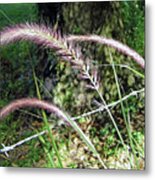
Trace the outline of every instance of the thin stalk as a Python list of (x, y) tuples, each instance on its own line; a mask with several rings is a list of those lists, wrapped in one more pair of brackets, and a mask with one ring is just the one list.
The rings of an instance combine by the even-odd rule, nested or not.
[(41, 81), (40, 79), (36, 77), (37, 82), (39, 83), (40, 87), (44, 89), (50, 98), (53, 98), (50, 92), (49, 91)]
[(51, 166), (50, 167), (54, 168), (55, 166), (55, 164), (52, 157), (53, 157), (46, 147), (46, 143), (44, 138), (42, 137), (44, 136), (40, 136), (38, 137), (42, 144), (43, 144), (43, 148), (45, 152), (45, 154), (47, 154), (49, 161)]
[[(99, 154), (90, 140), (84, 133), (75, 121), (73, 121), (70, 117), (66, 116), (68, 122), (78, 134), (83, 141), (88, 147), (90, 151), (92, 151), (95, 156), (99, 161), (104, 168), (104, 169), (108, 169), (107, 168), (105, 164), (101, 158)], [(5, 153), (7, 156), (7, 152), (10, 151), (26, 142), (31, 140), (35, 138), (37, 138), (45, 134), (45, 133), (49, 133), (49, 132), (47, 129), (43, 131), (36, 134), (25, 139), (18, 142), (17, 143), (10, 146), (7, 146), (3, 145), (3, 149), (0, 149), (0, 153)], [(54, 164), (54, 162), (52, 158), (53, 156), (52, 154), (51, 156), (47, 149), (46, 148), (44, 149), (46, 153), (48, 152), (48, 156), (50, 161), (53, 166)], [(41, 143), (42, 141), (45, 145), (45, 141), (42, 136), (41, 139)]]
[[(104, 168), (105, 169), (107, 169), (106, 165), (105, 165), (97, 151), (94, 146), (89, 139), (84, 133), (81, 129), (77, 124), (76, 122), (72, 120), (68, 117), (68, 121), (69, 123), (75, 130), (79, 135), (84, 142), (86, 143), (89, 148), (95, 155), (101, 164)], [(49, 135), (51, 138), (52, 139), (53, 139), (52, 132), (51, 134), (50, 125), (49, 127), (45, 112), (43, 112), (43, 114), (45, 121), (46, 126), (47, 124), (47, 130), (48, 128)], [(39, 89), (38, 86), (37, 80), (35, 75), (34, 78), (35, 76), (35, 83), (37, 87), (37, 89)], [(40, 97), (40, 93), (38, 90), (37, 95), (38, 93), (38, 97)], [(53, 143), (54, 147), (56, 145), (54, 141)], [(58, 156), (57, 152), (56, 150), (56, 153)], [(55, 148), (57, 149), (56, 146)]]
[(112, 114), (109, 109), (101, 93), (100, 92), (98, 86), (97, 88), (92, 78), (88, 72), (86, 71), (85, 73), (93, 86), (94, 86), (95, 89), (103, 103), (103, 104), (106, 108), (106, 110), (115, 128), (118, 135), (123, 146), (125, 147), (125, 144), (121, 134), (114, 119)]
[(144, 158), (144, 151), (143, 150), (138, 143), (135, 138), (134, 139), (132, 135), (133, 142), (136, 144), (134, 145), (136, 145), (141, 157)]
[(123, 54), (128, 55), (130, 57), (144, 69), (145, 67), (145, 61), (142, 56), (141, 56), (135, 51), (126, 45), (125, 45), (120, 42), (113, 39), (106, 38), (101, 36), (95, 35), (70, 35), (67, 37), (67, 41), (75, 42), (73, 41), (80, 42), (93, 42), (98, 43), (104, 45), (106, 45), (110, 47), (115, 48), (115, 49)]
[[(136, 165), (137, 163), (137, 159), (134, 146), (133, 144), (131, 131), (130, 128), (130, 120), (131, 119), (127, 118), (127, 116), (125, 112), (125, 108), (123, 102), (121, 101), (120, 103), (121, 107), (122, 115), (123, 113), (123, 118), (125, 122), (126, 127), (129, 139), (131, 148), (134, 154), (134, 156), (136, 160)], [(111, 54), (109, 50), (109, 52), (110, 58), (112, 66), (112, 67), (114, 74), (116, 84), (117, 88), (117, 92), (118, 92), (119, 99), (122, 99), (122, 96), (118, 80), (118, 77), (116, 71), (115, 66), (112, 55)], [(130, 162), (132, 165), (131, 161), (131, 157), (130, 160)]]
[(144, 79), (145, 78), (144, 74), (141, 73), (133, 68), (132, 68), (129, 66), (125, 65), (123, 66), (124, 65), (120, 66), (128, 69), (137, 75)]
[[(115, 64), (115, 68), (117, 66), (118, 67), (125, 68), (131, 71), (136, 75), (144, 79), (145, 78), (144, 74), (143, 74), (131, 67), (127, 65), (123, 64)], [(109, 67), (107, 66), (112, 67), (112, 65), (110, 64), (101, 64), (96, 66), (100, 67), (104, 67), (102, 66)]]
[(94, 146), (90, 140), (84, 133), (75, 121), (71, 120), (72, 119), (68, 117), (68, 121), (73, 128), (74, 128), (81, 138), (87, 145), (91, 151), (92, 151), (99, 161), (104, 168), (105, 169), (107, 169), (107, 167), (101, 158), (99, 154)]
[[(50, 128), (50, 124), (49, 126), (45, 111), (42, 110), (43, 119), (45, 124), (45, 126), (48, 131), (52, 144), (53, 147), (55, 151), (58, 161), (59, 167), (62, 168), (63, 168), (63, 165), (60, 157), (56, 143), (53, 136), (52, 132)], [(35, 73), (34, 69), (33, 71), (33, 75), (35, 83), (37, 94), (38, 98), (41, 99), (41, 97), (38, 84)]]
[[(84, 117), (90, 116), (97, 113), (104, 111), (107, 107), (110, 108), (112, 108), (119, 104), (121, 104), (119, 103), (127, 100), (127, 99), (133, 96), (135, 96), (139, 93), (145, 92), (144, 91), (144, 89), (139, 89), (141, 90), (134, 91), (123, 97), (123, 98), (111, 103), (106, 106), (102, 105), (98, 108), (88, 112), (82, 114), (78, 116), (72, 117), (71, 116), (71, 120), (75, 120), (73, 121), (80, 119)], [(37, 115), (25, 110), (17, 110), (20, 111), (23, 113), (25, 113), (39, 119), (43, 119), (42, 117)]]
[[(76, 120), (86, 117), (90, 116), (97, 113), (104, 111), (107, 107), (108, 107), (108, 108), (112, 108), (119, 104), (121, 103), (119, 102), (125, 101), (129, 98), (133, 96), (135, 96), (139, 93), (145, 92), (144, 91), (144, 89), (139, 89), (141, 90), (134, 91), (123, 97), (123, 98), (111, 103), (106, 106), (101, 105), (100, 107), (91, 111), (89, 111), (78, 116), (72, 117), (71, 116), (71, 120), (75, 121)], [(42, 117), (30, 112), (25, 110), (20, 110), (19, 108), (18, 112), (19, 111), (26, 114), (30, 115), (38, 119), (43, 119)]]
[(0, 13), (7, 19), (10, 24), (14, 24), (14, 21), (11, 20), (4, 11), (0, 10)]

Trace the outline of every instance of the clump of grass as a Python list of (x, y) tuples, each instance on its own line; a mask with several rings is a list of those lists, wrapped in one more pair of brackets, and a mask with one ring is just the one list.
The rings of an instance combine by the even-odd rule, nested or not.
[[(145, 62), (143, 58), (136, 52), (127, 46), (115, 40), (102, 37), (94, 35), (84, 36), (77, 36), (71, 35), (62, 37), (58, 31), (54, 31), (44, 25), (30, 24), (21, 24), (6, 28), (0, 32), (1, 34), (0, 45), (3, 46), (20, 40), (24, 40), (31, 41), (46, 48), (49, 48), (54, 51), (57, 56), (61, 57), (62, 60), (70, 63), (73, 68), (79, 71), (79, 76), (82, 80), (86, 80), (86, 87), (95, 91), (100, 99), (101, 105), (105, 108), (111, 120), (116, 131), (120, 141), (119, 141), (128, 152), (127, 145), (124, 140), (116, 122), (114, 117), (109, 108), (100, 90), (100, 84), (98, 72), (97, 68), (91, 66), (91, 59), (86, 59), (83, 57), (79, 46), (74, 46), (74, 41), (91, 41), (110, 46), (122, 53), (129, 56), (137, 63), (143, 68), (145, 67)], [(28, 107), (39, 108), (43, 109), (55, 114), (66, 122), (74, 129), (87, 145), (90, 150), (92, 151), (99, 161), (104, 168), (107, 169), (107, 167), (101, 158), (99, 154), (94, 146), (90, 140), (85, 134), (75, 121), (72, 120), (70, 116), (51, 103), (46, 102), (41, 99), (37, 84), (36, 84), (38, 99), (34, 98), (27, 98), (16, 100), (11, 103), (5, 107), (1, 109), (0, 114), (0, 118), (3, 118), (9, 114), (17, 109), (22, 108)], [(62, 167), (60, 156), (58, 153), (56, 145), (52, 134), (50, 131), (50, 127), (47, 122), (48, 122), (46, 116), (43, 111), (44, 121), (48, 130), (51, 139), (58, 158), (60, 167)], [(121, 107), (122, 111), (129, 137), (130, 141), (130, 145), (132, 146), (132, 139), (130, 130), (127, 123), (126, 116), (124, 112), (124, 107), (121, 102)], [(113, 67), (114, 74), (120, 101), (122, 98), (121, 94), (117, 76), (114, 65)], [(131, 149), (135, 152), (134, 148)], [(51, 161), (52, 164), (52, 158)]]
[(16, 100), (12, 102), (8, 105), (1, 109), (0, 114), (0, 119), (5, 117), (12, 112), (20, 108), (31, 107), (35, 107), (47, 110), (52, 113), (54, 113), (59, 117), (66, 121), (77, 131), (80, 136), (88, 146), (90, 149), (96, 156), (99, 160), (103, 167), (106, 169), (106, 166), (101, 159), (95, 148), (91, 142), (88, 138), (83, 132), (79, 126), (78, 126), (76, 122), (71, 120), (71, 118), (64, 113), (57, 107), (52, 104), (41, 100), (28, 98), (23, 98), (25, 99)]

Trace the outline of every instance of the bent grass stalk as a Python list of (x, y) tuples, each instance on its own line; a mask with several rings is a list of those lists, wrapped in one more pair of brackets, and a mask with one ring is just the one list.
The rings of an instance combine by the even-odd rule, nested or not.
[[(136, 52), (127, 46), (119, 42), (112, 39), (108, 39), (103, 37), (94, 35), (84, 36), (73, 36), (75, 35), (63, 37), (57, 32), (53, 31), (49, 28), (43, 25), (31, 24), (26, 24), (22, 24), (11, 27), (9, 27), (4, 30), (0, 32), (1, 34), (0, 45), (2, 46), (9, 43), (21, 40), (26, 40), (31, 41), (37, 44), (50, 49), (54, 50), (56, 54), (66, 61), (73, 65), (72, 67), (79, 70), (84, 78), (85, 77), (90, 80), (91, 85), (96, 91), (101, 99), (104, 106), (107, 107), (106, 109), (111, 119), (120, 139), (123, 146), (125, 146), (125, 144), (116, 123), (102, 95), (99, 90), (99, 87), (96, 86), (96, 82), (94, 82), (91, 76), (87, 70), (86, 62), (83, 61), (81, 52), (79, 48), (75, 48), (70, 42), (77, 41), (86, 41), (90, 42), (91, 41), (106, 45), (114, 48), (124, 54), (129, 56), (143, 68), (145, 67), (145, 62), (143, 58)], [(60, 109), (57, 109), (54, 105), (51, 110), (44, 101), (41, 107), (39, 102), (33, 106), (32, 102), (37, 101), (35, 100), (28, 104), (31, 106), (50, 110), (55, 113), (60, 117), (64, 119), (69, 122), (72, 126), (78, 133), (90, 148), (96, 155), (100, 161), (99, 155), (92, 144), (85, 136), (79, 128), (77, 124), (73, 121), (67, 120), (71, 118), (65, 116)], [(23, 104), (24, 108), (27, 106)], [(46, 121), (47, 124), (47, 119), (45, 117)], [(2, 108), (2, 113), (4, 110)], [(8, 105), (7, 109), (10, 106)], [(19, 108), (23, 106), (19, 106)], [(47, 127), (50, 127), (47, 125), (46, 123)], [(104, 165), (102, 164), (104, 168)]]
[[(31, 140), (32, 139), (37, 138), (37, 137), (42, 135), (46, 133), (46, 132), (49, 133), (47, 132), (49, 131), (45, 130), (41, 132), (40, 132), (25, 139), (18, 142), (17, 143), (10, 146), (6, 146), (2, 149), (0, 149), (0, 153), (7, 152), (12, 150), (18, 146), (26, 142)], [(131, 92), (131, 93), (127, 95), (121, 99), (107, 105), (110, 108), (112, 108), (117, 105), (121, 103), (120, 102), (126, 101), (128, 99), (133, 96), (137, 96), (137, 94), (144, 92), (144, 89), (139, 89), (141, 90)], [(87, 112), (86, 113), (79, 115), (81, 116), (71, 117), (72, 122), (73, 121), (77, 120), (83, 117), (87, 117), (93, 114), (98, 113), (105, 110), (105, 108), (106, 107), (102, 106), (100, 108), (92, 110), (93, 111)], [(23, 113), (28, 114), (36, 118), (43, 119), (41, 116), (37, 116), (36, 114), (31, 113), (28, 111), (22, 110), (18, 110), (21, 111)], [(140, 146), (139, 145), (133, 137), (132, 137), (134, 142), (138, 148), (139, 150), (140, 148)], [(143, 155), (140, 156), (144, 157), (144, 153)]]
[[(127, 95), (123, 97), (123, 98), (111, 103), (106, 106), (102, 105), (98, 108), (87, 112), (80, 115), (79, 116), (71, 117), (71, 120), (76, 121), (74, 120), (78, 120), (82, 118), (87, 117), (100, 112), (104, 111), (107, 107), (109, 108), (113, 108), (117, 105), (124, 101), (125, 101), (129, 98), (133, 96), (136, 96), (140, 93), (144, 92), (144, 89), (139, 89), (141, 90), (134, 91)], [(42, 117), (28, 111), (24, 110), (18, 110), (21, 111), (23, 113), (27, 114), (34, 117), (38, 119), (43, 119)]]
[(129, 56), (144, 69), (145, 67), (145, 62), (143, 58), (137, 52), (125, 45), (120, 42), (113, 39), (109, 39), (101, 36), (93, 35), (73, 35), (67, 36), (63, 38), (60, 34), (61, 33), (52, 30), (48, 27), (44, 26), (45, 25), (30, 24), (26, 23), (28, 24), (20, 24), (15, 26), (9, 27), (0, 32), (1, 36), (0, 43), (1, 46), (13, 42), (21, 40), (26, 40), (31, 41), (37, 44), (54, 50), (57, 55), (61, 56), (63, 60), (66, 60), (75, 65), (76, 65), (77, 62), (79, 66), (84, 64), (81, 58), (82, 55), (79, 48), (75, 48), (70, 42), (77, 41), (92, 42), (90, 41), (95, 42), (100, 44), (109, 46), (114, 48), (120, 52), (124, 54)]
[[(125, 68), (129, 70), (135, 74), (135, 75), (140, 77), (144, 79), (145, 78), (144, 74), (143, 74), (131, 67), (127, 65), (123, 64), (115, 64), (115, 67)], [(99, 65), (97, 66), (99, 67), (112, 67), (112, 64), (101, 64)]]
[(65, 121), (67, 121), (67, 116), (57, 107), (52, 104), (49, 103), (45, 101), (34, 98), (24, 98), (17, 100), (13, 101), (9, 104), (1, 109), (0, 112), (0, 119), (4, 118), (5, 117), (16, 110), (22, 108), (30, 107), (43, 109), (55, 114), (56, 115), (60, 118), (64, 120)]
[[(0, 153), (7, 153), (7, 152), (12, 150), (16, 147), (30, 140), (39, 136), (39, 137), (49, 131), (46, 130), (45, 132), (45, 130), (41, 132), (36, 134), (18, 142), (17, 143), (10, 146), (6, 146), (2, 149), (0, 149)], [(119, 104), (124, 101), (125, 101), (129, 98), (133, 96), (135, 96), (140, 93), (144, 92), (144, 89), (139, 89), (141, 90), (134, 91), (127, 95), (121, 99), (111, 103), (106, 106), (110, 107), (108, 108), (113, 107)], [(91, 115), (95, 113), (97, 113), (102, 111), (107, 108), (103, 106), (104, 107), (101, 107), (92, 111), (88, 112), (76, 117), (72, 117), (71, 119), (72, 121), (75, 120), (73, 121), (80, 119), (82, 117), (86, 117)], [(136, 142), (134, 138), (133, 140), (140, 151), (141, 151), (141, 149), (137, 142)], [(50, 160), (51, 162), (51, 157), (49, 153), (48, 155)], [(142, 159), (144, 156), (143, 152), (141, 155)], [(36, 117), (36, 115), (30, 114), (31, 115), (35, 117)], [(23, 112), (27, 114), (29, 112), (25, 112), (25, 111)], [(42, 118), (37, 116), (37, 118), (38, 118), (44, 119)], [(42, 143), (42, 139), (40, 139), (41, 141)], [(44, 151), (47, 152), (47, 150)], [(51, 164), (52, 166), (52, 163)]]
[[(38, 136), (39, 139), (43, 145), (43, 148), (45, 152), (45, 154), (47, 154), (50, 164), (51, 165), (47, 167), (51, 168), (49, 167), (55, 167), (55, 164), (53, 160), (53, 154), (49, 152), (47, 148), (46, 147), (46, 142), (42, 135)], [(51, 156), (51, 154), (52, 154), (52, 155)]]
[[(136, 160), (136, 164), (138, 164), (137, 158), (136, 155), (135, 150), (132, 139), (132, 135), (130, 127), (130, 122), (126, 119), (128, 119), (126, 114), (124, 105), (122, 101), (120, 102), (121, 108), (121, 110), (123, 115), (123, 119), (124, 119), (127, 131), (130, 143), (130, 146), (133, 152), (135, 160)], [(109, 50), (110, 59), (112, 67), (114, 74), (114, 76), (117, 88), (119, 99), (122, 99), (122, 96), (119, 83), (118, 78), (115, 67), (114, 61), (111, 53), (110, 52)], [(131, 158), (130, 157), (130, 163), (132, 167), (133, 165)], [(128, 151), (127, 147), (126, 150)]]
[[(58, 165), (61, 169), (63, 166), (60, 156), (55, 140), (53, 136), (52, 131), (48, 122), (45, 111), (43, 110), (42, 109), (42, 114), (45, 125), (52, 143), (54, 151), (55, 151), (58, 161)], [(35, 84), (37, 95), (40, 100), (41, 100), (41, 96), (38, 84), (36, 75), (34, 69), (33, 70), (33, 76)], [(52, 161), (50, 160), (54, 158), (53, 157), (52, 155), (51, 158), (49, 153), (48, 156), (51, 163)], [(53, 163), (51, 165), (55, 164), (54, 163), (54, 160)]]
[[(106, 110), (107, 106), (109, 108), (113, 108), (122, 102), (125, 101), (131, 97), (136, 96), (140, 93), (143, 93), (144, 91), (143, 87), (142, 89), (134, 91), (127, 95), (123, 97), (123, 98), (111, 103), (106, 106), (102, 105), (98, 108), (91, 111), (89, 111), (78, 116), (72, 117), (71, 116), (71, 120), (75, 121), (85, 117), (91, 116), (92, 115), (103, 111)], [(42, 117), (28, 111), (24, 110), (18, 110), (21, 111), (23, 113), (27, 114), (34, 117), (38, 119), (43, 119)]]
[[(44, 25), (31, 24), (25, 23), (27, 24), (21, 24), (6, 28), (2, 31), (0, 33), (1, 34), (0, 43), (1, 46), (18, 41), (23, 40), (31, 41), (32, 42), (42, 46), (42, 47), (49, 48), (55, 51), (56, 55), (60, 56), (63, 59), (61, 60), (67, 61), (75, 65), (76, 65), (77, 62), (79, 66), (84, 64), (83, 63), (82, 60), (80, 60), (81, 53), (79, 48), (74, 49), (71, 44), (67, 43), (66, 39), (61, 36), (60, 33), (55, 31)], [(78, 63), (77, 61), (78, 59)]]
[(84, 42), (88, 41), (89, 42), (93, 42), (98, 43), (103, 45), (107, 45), (107, 46), (115, 48), (115, 49), (124, 54), (129, 56), (130, 57), (136, 62), (144, 69), (145, 67), (145, 62), (143, 58), (143, 57), (140, 56), (137, 52), (130, 48), (126, 45), (125, 45), (120, 42), (113, 39), (109, 39), (101, 36), (95, 35), (70, 35), (67, 37), (67, 41), (75, 41)]
[[(97, 151), (94, 146), (89, 139), (84, 133), (81, 129), (77, 124), (75, 121), (71, 120), (71, 118), (60, 110), (59, 108), (50, 103), (48, 103), (42, 100), (31, 98), (24, 98), (22, 99), (16, 100), (12, 102), (8, 105), (4, 107), (0, 110), (0, 119), (4, 118), (12, 112), (20, 108), (31, 107), (35, 108), (34, 107), (43, 109), (47, 110), (52, 113), (53, 113), (58, 116), (58, 117), (63, 119), (63, 120), (68, 122), (71, 125), (81, 138), (87, 145), (91, 151), (92, 151), (99, 161), (104, 168), (107, 169), (106, 165), (104, 163), (100, 157), (99, 153)], [(50, 134), (50, 127), (48, 124), (48, 129), (47, 129)], [(52, 136), (51, 138), (53, 138)]]
[(121, 142), (124, 147), (125, 147), (125, 144), (121, 134), (118, 128), (114, 118), (113, 117), (113, 116), (107, 105), (105, 100), (99, 90), (99, 87), (96, 87), (96, 85), (93, 80), (89, 73), (87, 71), (86, 74), (88, 78), (91, 82), (91, 83), (94, 87), (94, 88), (98, 94), (103, 104), (103, 105), (105, 108), (114, 126), (118, 135), (118, 137), (119, 137)]

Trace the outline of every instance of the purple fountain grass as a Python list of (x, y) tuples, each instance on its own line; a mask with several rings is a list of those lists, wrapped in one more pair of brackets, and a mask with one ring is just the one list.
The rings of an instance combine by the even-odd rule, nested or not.
[(21, 40), (26, 40), (31, 41), (37, 44), (51, 49), (55, 51), (55, 53), (59, 56), (64, 60), (72, 64), (72, 68), (77, 69), (81, 72), (82, 76), (85, 70), (87, 65), (86, 62), (82, 56), (81, 50), (79, 46), (74, 47), (74, 46), (72, 42), (67, 42), (66, 37), (62, 37), (57, 31), (54, 31), (44, 25), (30, 24), (26, 23), (28, 24), (21, 24), (6, 28), (0, 32), (1, 36), (0, 43), (1, 46)]
[(25, 23), (27, 24), (21, 24), (6, 28), (0, 32), (1, 36), (0, 43), (1, 47), (3, 45), (9, 44), (9, 43), (21, 40), (26, 40), (31, 41), (37, 44), (51, 49), (55, 51), (55, 53), (59, 56), (64, 60), (70, 63), (71, 63), (73, 69), (78, 69), (80, 72), (82, 79), (89, 79), (87, 73), (89, 73), (92, 77), (94, 69), (91, 69), (92, 73), (88, 68), (91, 64), (91, 60), (89, 58), (88, 60), (83, 58), (81, 52), (80, 47), (76, 47), (74, 46), (75, 42), (73, 41), (91, 41), (110, 46), (127, 55), (131, 57), (143, 68), (145, 67), (145, 62), (143, 58), (136, 52), (127, 46), (119, 42), (112, 39), (108, 39), (100, 36), (94, 35), (87, 35), (89, 36), (81, 35), (77, 35), (79, 36), (74, 35), (66, 36), (62, 37), (58, 31), (54, 31), (48, 27), (44, 25), (31, 24)]
[(25, 23), (27, 24), (21, 24), (10, 27), (7, 28), (0, 32), (1, 36), (0, 40), (0, 44), (1, 46), (13, 42), (21, 40), (28, 40), (33, 42), (44, 47), (47, 47), (53, 50), (55, 50), (55, 53), (60, 56), (65, 60), (68, 61), (74, 65), (76, 66), (74, 67), (79, 69), (79, 68), (83, 69), (84, 67), (84, 63), (80, 49), (80, 48), (74, 48), (71, 42), (76, 41), (91, 41), (107, 45), (116, 49), (126, 55), (130, 56), (134, 60), (143, 68), (145, 67), (145, 62), (143, 58), (137, 52), (125, 45), (118, 41), (100, 36), (96, 35), (71, 35), (64, 37), (62, 37), (58, 31), (54, 31), (48, 27), (44, 25), (31, 24)]
[(101, 36), (95, 35), (70, 35), (66, 38), (68, 42), (73, 41), (78, 41), (83, 42), (81, 41), (85, 42), (87, 41), (92, 42), (90, 41), (94, 42), (107, 45), (108, 46), (112, 47), (118, 50), (118, 51), (123, 53), (124, 54), (129, 56), (135, 61), (143, 68), (145, 68), (145, 62), (143, 58), (143, 57), (140, 56), (137, 52), (130, 48), (126, 45), (125, 45), (120, 42), (113, 39), (109, 39)]
[(44, 47), (50, 48), (50, 49), (54, 50), (56, 54), (62, 57), (62, 59), (68, 61), (74, 65), (78, 65), (79, 66), (83, 64), (82, 60), (79, 58), (81, 55), (80, 50), (81, 49), (77, 48), (76, 49), (72, 47), (72, 43), (68, 43), (60, 34), (58, 31), (54, 31), (48, 27), (44, 25), (31, 24), (25, 23), (27, 24), (21, 24), (5, 28), (5, 29), (0, 32), (0, 37), (1, 35), (0, 42), (0, 46), (5, 45), (21, 40), (26, 40), (31, 41), (35, 43)]
[(66, 115), (57, 107), (52, 104), (45, 101), (34, 98), (24, 98), (17, 100), (13, 101), (9, 104), (4, 107), (0, 110), (0, 119), (4, 118), (5, 117), (11, 113), (11, 112), (15, 112), (14, 111), (19, 109), (22, 108), (30, 107), (43, 109), (55, 114), (56, 115), (60, 118), (64, 120), (64, 121), (68, 123), (68, 120), (67, 115)]

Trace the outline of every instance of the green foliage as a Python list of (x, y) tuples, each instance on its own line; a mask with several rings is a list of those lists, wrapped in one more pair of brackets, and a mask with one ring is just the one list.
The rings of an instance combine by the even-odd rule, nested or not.
[[(9, 97), (12, 99), (20, 94), (22, 95), (28, 91), (26, 86), (30, 86), (28, 85), (32, 83), (32, 81), (30, 82), (29, 76), (28, 74), (30, 73), (32, 60), (30, 60), (31, 54), (31, 52), (35, 51), (35, 46), (29, 43), (25, 42), (20, 42), (22, 43), (18, 43), (11, 45), (10, 45), (4, 48), (1, 47), (0, 52), (0, 70), (1, 72), (0, 77), (0, 81), (3, 82), (1, 85), (2, 90), (0, 94), (1, 97)], [(7, 26), (28, 21), (35, 22), (37, 21), (37, 11), (36, 4), (26, 4), (22, 3), (24, 4), (0, 4), (0, 30)], [(10, 95), (9, 90), (13, 91)], [(5, 90), (8, 89), (7, 91)], [(21, 92), (24, 91), (23, 93)]]
[(145, 9), (144, 11), (145, 1), (141, 0), (142, 1), (137, 0), (132, 2), (128, 1), (121, 3), (121, 7), (123, 19), (124, 29), (125, 35), (128, 45), (134, 49), (138, 52), (143, 56), (144, 56), (144, 41), (145, 25), (144, 21), (145, 21), (144, 17)]
[[(142, 55), (144, 56), (144, 2), (140, 1), (108, 2), (103, 6), (101, 2), (100, 7), (96, 4), (90, 3), (91, 4), (73, 3), (63, 6), (64, 22), (65, 20), (64, 32), (76, 34), (85, 34), (92, 33), (114, 38), (126, 43)], [(37, 140), (33, 140), (18, 148), (9, 154), (10, 158), (0, 155), (0, 166), (35, 167), (57, 167), (53, 163), (58, 164), (56, 157), (60, 157), (64, 167), (72, 168), (89, 167), (102, 168), (98, 164), (98, 160), (89, 152), (87, 147), (77, 138), (77, 134), (70, 128), (61, 126), (57, 123), (53, 123), (58, 120), (51, 117), (52, 126), (47, 123), (43, 128), (48, 130), (52, 127), (52, 132), (53, 137), (43, 136)], [(38, 67), (38, 62), (42, 55), (36, 47), (30, 43), (26, 42), (20, 42), (1, 49), (0, 60), (0, 81), (1, 85), (0, 90), (0, 108), (4, 106), (9, 100), (25, 96), (36, 96), (35, 86), (32, 80), (32, 66), (41, 77), (39, 68), (43, 69), (44, 66)], [(143, 169), (145, 166), (137, 167), (135, 161), (133, 166), (125, 166), (125, 162), (130, 165), (133, 164), (128, 160), (135, 156), (131, 149), (128, 155), (127, 152), (121, 145), (115, 129), (112, 125), (106, 113), (102, 112), (89, 118), (80, 118), (78, 122), (83, 132), (89, 136), (98, 152), (109, 167), (116, 168)], [(77, 78), (77, 72), (75, 72), (65, 63), (59, 63), (56, 68), (57, 83), (50, 92), (50, 99), (60, 107), (70, 113), (70, 115), (75, 116), (94, 109), (93, 99), (97, 100), (100, 104), (100, 98), (93, 91), (85, 89), (85, 84)], [(101, 47), (93, 44), (89, 45), (83, 44), (82, 49), (83, 53), (91, 57), (96, 62), (101, 80), (100, 82), (101, 86), (100, 90), (108, 103), (116, 101), (118, 97), (117, 87), (111, 66), (101, 66), (110, 62), (109, 53), (109, 48)], [(130, 129), (133, 140), (133, 145), (137, 156), (141, 158), (138, 162), (144, 157), (144, 126), (137, 127), (134, 122), (144, 122), (144, 115), (140, 112), (144, 110), (144, 96), (141, 96), (138, 103), (136, 97), (129, 98), (123, 109), (126, 114), (130, 113), (131, 119)], [(27, 22), (38, 22), (38, 17), (36, 4), (16, 4), (6, 5), (0, 4), (0, 30), (4, 27), (13, 24)], [(32, 134), (28, 129), (28, 124), (31, 124), (31, 117), (24, 116), (18, 112), (17, 117), (10, 115), (5, 121), (0, 123), (0, 143), (11, 144), (17, 142), (17, 139), (23, 139)], [(123, 96), (134, 89), (140, 88), (144, 86), (144, 80), (133, 72), (126, 68), (116, 67), (116, 71), (121, 90)], [(126, 129), (120, 106), (111, 110), (115, 118), (126, 144), (129, 144), (129, 138), (126, 133)], [(124, 62), (136, 71), (140, 70), (127, 58), (115, 52), (115, 50), (110, 49), (115, 63), (120, 64)], [(47, 60), (52, 60), (53, 56), (50, 51), (43, 63)], [(55, 141), (55, 150), (50, 141)], [(43, 85), (41, 93), (44, 93), (44, 85)], [(21, 137), (18, 135), (25, 130)], [(117, 162), (123, 165), (118, 166)], [(45, 84), (43, 79), (41, 76), (43, 84)], [(121, 157), (125, 155), (125, 160)], [(87, 142), (89, 147), (92, 145)], [(26, 123), (28, 119), (30, 122)]]
[(14, 3), (12, 4), (0, 4), (0, 20), (1, 18), (0, 28), (7, 26), (11, 24), (16, 24), (18, 23), (30, 21), (33, 22), (37, 20), (37, 11), (36, 4), (30, 3), (32, 4), (20, 3)]
[(103, 147), (102, 146), (102, 151), (103, 151), (105, 156), (108, 157), (106, 156), (114, 155), (116, 152), (117, 145), (115, 144), (117, 144), (116, 141), (116, 137), (115, 133), (116, 135), (116, 130), (107, 124), (106, 125), (106, 126), (100, 130), (100, 136), (105, 137), (105, 141)]

